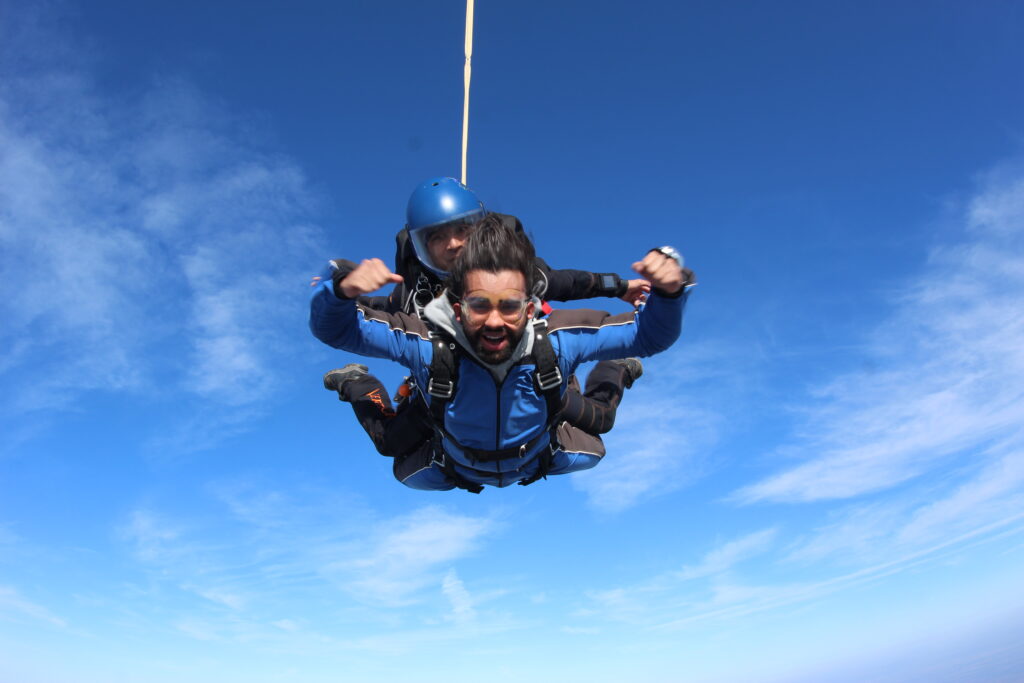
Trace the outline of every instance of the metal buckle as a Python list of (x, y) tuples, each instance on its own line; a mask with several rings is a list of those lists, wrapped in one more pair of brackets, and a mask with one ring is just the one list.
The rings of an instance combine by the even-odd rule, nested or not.
[(546, 376), (539, 371), (535, 372), (535, 380), (540, 391), (545, 392), (561, 384), (563, 379), (562, 375), (557, 364)]
[(443, 443), (440, 440), (432, 446), (431, 463), (433, 465), (435, 464), (444, 470), (447, 470), (449, 466), (454, 464), (454, 462), (444, 449)]
[(453, 396), (454, 388), (454, 382), (450, 381), (445, 383), (436, 381), (432, 376), (429, 380), (427, 387), (427, 393), (433, 397), (443, 399), (449, 399)]

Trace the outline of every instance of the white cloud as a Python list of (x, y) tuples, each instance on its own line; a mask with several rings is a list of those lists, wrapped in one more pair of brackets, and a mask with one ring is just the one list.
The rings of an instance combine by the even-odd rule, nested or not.
[(709, 608), (720, 609), (723, 603), (742, 603), (755, 598), (769, 589), (742, 587), (732, 578), (738, 565), (765, 554), (771, 549), (778, 533), (776, 529), (768, 528), (720, 543), (705, 554), (698, 563), (675, 570), (668, 571), (632, 585), (586, 592), (591, 605), (578, 612), (577, 616), (585, 617), (588, 621), (609, 620), (646, 626), (668, 619), (667, 615), (687, 613)]
[[(190, 521), (172, 520), (150, 508), (133, 511), (118, 532), (146, 578), (147, 612), (164, 621), (169, 613), (182, 632), (199, 639), (290, 639), (287, 635), (301, 630), (309, 639), (368, 636), (382, 629), (390, 633), (403, 626), (413, 608), (438, 624), (448, 623), (430, 638), (451, 639), (463, 629), (504, 629), (495, 617), (480, 618), (477, 606), (504, 594), (500, 591), (473, 595), (458, 574), (457, 563), (477, 552), (499, 526), (494, 520), (473, 518), (436, 506), (422, 507), (397, 517), (380, 519), (357, 503), (335, 492), (297, 486), (282, 491), (245, 482), (209, 487), (216, 507)], [(302, 605), (302, 629), (294, 619), (295, 605)], [(361, 625), (358, 631), (349, 633), (354, 622)], [(385, 649), (395, 649), (396, 644), (379, 644)], [(407, 636), (414, 641), (422, 637), (413, 633)]]
[(242, 610), (246, 605), (247, 599), (231, 589), (215, 588), (198, 586), (191, 584), (183, 584), (181, 589), (192, 592), (213, 603), (225, 606), (233, 610)]
[(183, 529), (164, 520), (149, 511), (139, 509), (132, 512), (127, 523), (118, 530), (118, 535), (131, 544), (136, 557), (145, 562), (156, 563), (165, 563), (187, 551), (187, 547), (182, 544)]
[(473, 599), (453, 567), (446, 574), (442, 583), (442, 592), (451, 604), (451, 618), (456, 624), (464, 625), (474, 621), (476, 616)]
[(40, 621), (55, 626), (63, 628), (67, 626), (67, 622), (44, 607), (27, 599), (15, 589), (9, 586), (0, 586), (0, 615), (11, 617), (27, 617), (35, 621)]
[(681, 580), (688, 580), (716, 575), (729, 570), (735, 565), (751, 557), (764, 553), (771, 545), (777, 535), (777, 530), (773, 528), (763, 530), (749, 534), (735, 540), (724, 543), (708, 553), (699, 564), (691, 567), (686, 567), (676, 575)]
[(477, 550), (477, 541), (494, 528), (494, 523), (488, 520), (468, 517), (451, 513), (439, 507), (431, 506), (381, 524), (365, 540), (346, 549), (347, 557), (332, 564), (327, 571), (336, 576), (347, 590), (360, 599), (395, 606), (407, 603), (426, 585), (437, 583), (438, 567), (466, 556)]
[(901, 538), (911, 541), (939, 538), (953, 530), (962, 530), (968, 525), (979, 526), (983, 523), (1012, 517), (1024, 507), (1024, 448), (1012, 452), (991, 462), (976, 476), (963, 482), (946, 497), (921, 506), (900, 533)]
[(284, 631), (291, 632), (295, 632), (300, 630), (300, 626), (292, 620), (288, 619), (282, 619), (273, 622), (273, 625), (280, 629)]
[[(723, 571), (706, 577), (711, 580), (698, 586), (686, 581), (687, 573), (662, 574), (647, 581), (628, 586), (589, 592), (590, 604), (575, 615), (591, 622), (619, 622), (656, 631), (671, 631), (710, 621), (733, 621), (791, 606), (815, 602), (835, 593), (882, 580), (892, 575), (942, 560), (970, 548), (1000, 540), (1006, 535), (1022, 533), (1024, 512), (1014, 516), (928, 545), (900, 551), (890, 545), (886, 559), (864, 563), (846, 572), (830, 573), (817, 566), (817, 577), (775, 582), (746, 580), (741, 574)], [(726, 556), (749, 541), (752, 547), (762, 547), (765, 541), (756, 534), (736, 544), (724, 544)], [(762, 567), (751, 574), (766, 575)]]
[(836, 559), (840, 564), (857, 564), (891, 554), (893, 535), (905, 522), (913, 507), (921, 501), (902, 500), (856, 505), (829, 513), (829, 521), (790, 544), (784, 560), (788, 562), (810, 565)]
[[(958, 219), (972, 241), (934, 251), (925, 272), (897, 293), (893, 313), (866, 335), (865, 369), (842, 375), (812, 393), (805, 417), (779, 455), (804, 461), (738, 490), (730, 500), (745, 503), (817, 501), (826, 518), (820, 526), (784, 539), (778, 525), (722, 543), (694, 564), (625, 585), (587, 592), (590, 603), (575, 615), (588, 621), (617, 622), (669, 632), (712, 620), (733, 623), (753, 615), (820, 601), (835, 593), (944, 563), (965, 561), (974, 553), (1012, 543), (1024, 530), (1024, 294), (1024, 182), (997, 173), (998, 183), (990, 184)], [(728, 514), (756, 518), (761, 526), (775, 508), (763, 506), (732, 511)], [(806, 508), (789, 526), (808, 521)]]
[(1014, 448), (1024, 448), (1018, 429), (1024, 420), (1024, 258), (1020, 257), (1024, 233), (1024, 181), (1003, 179), (999, 185), (991, 186), (973, 201), (966, 220), (976, 241), (934, 251), (927, 271), (895, 297), (898, 302), (895, 314), (870, 337), (870, 357), (877, 369), (850, 373), (817, 390), (807, 414), (807, 434), (782, 449), (792, 457), (801, 456), (806, 461), (736, 491), (737, 501), (806, 501), (846, 498), (897, 486), (999, 440), (1014, 439)]
[(68, 36), (54, 36), (30, 22), (22, 39), (25, 52), (0, 73), (0, 267), (4, 274), (0, 287), (0, 374), (6, 388), (0, 416), (11, 417), (72, 405), (82, 393), (94, 390), (139, 392), (158, 384), (162, 395), (182, 391), (207, 402), (204, 420), (231, 420), (210, 412), (210, 404), (228, 410), (259, 403), (283, 380), (280, 359), (300, 342), (285, 330), (301, 329), (305, 292), (301, 286), (319, 230), (309, 222), (318, 202), (298, 168), (287, 160), (252, 147), (253, 126), (241, 134), (239, 125), (184, 81), (154, 81), (151, 88), (134, 99), (107, 100), (84, 70), (42, 54), (35, 46), (64, 44)]
[(669, 494), (691, 484), (705, 474), (709, 466), (709, 453), (718, 441), (722, 414), (709, 406), (717, 403), (718, 390), (705, 388), (718, 382), (731, 385), (737, 376), (724, 370), (720, 362), (725, 352), (704, 346), (688, 345), (684, 335), (675, 347), (660, 355), (644, 359), (645, 374), (625, 393), (618, 410), (614, 429), (603, 436), (607, 454), (596, 467), (574, 476), (573, 486), (587, 493), (590, 505), (603, 512), (616, 513), (655, 497)]

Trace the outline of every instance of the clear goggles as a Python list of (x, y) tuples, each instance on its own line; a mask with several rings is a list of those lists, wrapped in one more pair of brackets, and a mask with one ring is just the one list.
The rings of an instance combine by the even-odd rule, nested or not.
[(504, 297), (500, 298), (477, 295), (465, 296), (461, 301), (466, 310), (474, 317), (481, 318), (488, 316), (496, 309), (501, 317), (507, 321), (514, 322), (521, 318), (529, 301), (525, 296), (521, 298)]
[(453, 237), (463, 238), (468, 235), (473, 226), (484, 214), (480, 212), (475, 212), (466, 216), (460, 217), (452, 221), (415, 230), (410, 230), (410, 237), (419, 261), (443, 278), (449, 274), (447, 268), (435, 262), (431, 250), (431, 246), (443, 245)]

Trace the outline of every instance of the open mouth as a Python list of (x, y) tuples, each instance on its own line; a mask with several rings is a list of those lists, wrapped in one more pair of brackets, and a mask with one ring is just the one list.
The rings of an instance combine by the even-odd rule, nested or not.
[(491, 352), (502, 350), (508, 344), (507, 333), (503, 331), (483, 331), (480, 335), (481, 345), (483, 350)]

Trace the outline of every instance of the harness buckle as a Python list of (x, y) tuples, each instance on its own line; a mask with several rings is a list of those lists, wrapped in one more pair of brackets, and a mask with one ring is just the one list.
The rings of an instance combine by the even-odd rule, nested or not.
[(427, 387), (427, 393), (433, 397), (443, 399), (448, 399), (452, 398), (454, 391), (454, 381), (442, 382), (437, 381), (432, 376), (429, 380)]
[(563, 378), (559, 368), (556, 364), (549, 372), (545, 373), (538, 371), (535, 374), (535, 380), (540, 391), (545, 392), (558, 386), (562, 383)]

